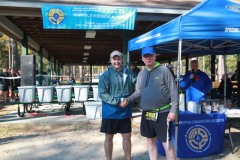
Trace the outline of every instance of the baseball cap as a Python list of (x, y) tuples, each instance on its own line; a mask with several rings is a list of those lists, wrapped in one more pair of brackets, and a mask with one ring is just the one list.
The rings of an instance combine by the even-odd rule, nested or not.
[(175, 67), (171, 64), (170, 64), (166, 67), (169, 68), (173, 68)]
[(144, 56), (146, 54), (151, 54), (152, 55), (156, 53), (154, 52), (153, 48), (149, 47), (146, 47), (142, 49), (142, 56)]
[(112, 57), (117, 56), (122, 57), (122, 53), (118, 51), (114, 51), (110, 54), (110, 58), (114, 58)]

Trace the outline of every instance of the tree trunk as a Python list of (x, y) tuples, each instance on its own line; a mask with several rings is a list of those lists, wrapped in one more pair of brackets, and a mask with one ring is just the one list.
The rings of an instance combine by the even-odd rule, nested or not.
[(18, 53), (18, 44), (16, 40), (13, 40), (12, 44), (13, 42), (12, 56), (13, 54), (12, 59), (13, 57), (12, 62), (13, 62), (12, 66), (15, 70), (16, 69), (20, 68), (20, 59)]
[(79, 66), (79, 73), (80, 79), (80, 83), (83, 83), (84, 82), (84, 78), (83, 67), (81, 66)]
[(76, 81), (76, 70), (75, 66), (72, 66), (72, 78), (73, 76)]
[(69, 71), (69, 80), (71, 78), (71, 74), (72, 72), (70, 64), (68, 67)]
[(223, 74), (225, 73), (225, 69), (224, 56), (223, 55), (219, 55), (218, 64), (218, 71), (217, 75), (218, 73), (217, 78), (220, 83)]

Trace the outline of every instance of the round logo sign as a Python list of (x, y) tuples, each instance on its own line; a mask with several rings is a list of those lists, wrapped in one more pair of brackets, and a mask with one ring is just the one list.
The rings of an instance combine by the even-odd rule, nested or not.
[(48, 12), (49, 21), (54, 24), (60, 24), (64, 19), (64, 13), (59, 9), (51, 9), (49, 13)]
[(190, 149), (195, 152), (202, 152), (209, 148), (209, 147), (211, 143), (211, 135), (208, 130), (204, 126), (200, 125), (195, 125), (188, 129), (187, 134), (186, 132), (185, 139), (187, 144)]

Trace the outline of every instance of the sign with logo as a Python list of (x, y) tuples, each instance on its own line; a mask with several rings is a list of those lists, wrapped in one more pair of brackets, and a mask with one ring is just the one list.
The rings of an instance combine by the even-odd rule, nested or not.
[(187, 145), (193, 152), (196, 152), (200, 153), (206, 151), (209, 147), (211, 143), (211, 135), (208, 130), (207, 128), (202, 125), (197, 125), (189, 128), (185, 136), (185, 140)]
[(177, 153), (178, 157), (185, 158), (194, 158), (207, 156), (213, 154), (218, 154), (223, 152), (224, 146), (225, 125), (226, 121), (226, 116), (223, 114), (219, 114), (215, 113), (217, 114), (186, 114), (180, 115), (178, 135), (178, 149)]
[(99, 6), (77, 6), (63, 5), (65, 6), (57, 5), (43, 4), (42, 9), (43, 25), (44, 29), (87, 29), (91, 30), (91, 29), (95, 30), (100, 29), (122, 29), (133, 30), (134, 28), (136, 16), (136, 8), (126, 7), (113, 7), (103, 6), (105, 7)]
[[(210, 114), (193, 114), (187, 111), (183, 111), (185, 112), (180, 112), (177, 139), (175, 143), (176, 138), (175, 131), (175, 125), (173, 125), (173, 129), (172, 142), (174, 147), (177, 142), (177, 146), (176, 152), (178, 158), (196, 158), (205, 157), (214, 154), (219, 154), (223, 152), (224, 148), (224, 138), (225, 132), (226, 114), (220, 114), (216, 113)], [(158, 152), (159, 154), (164, 156), (166, 155), (162, 145), (162, 141), (157, 140)]]

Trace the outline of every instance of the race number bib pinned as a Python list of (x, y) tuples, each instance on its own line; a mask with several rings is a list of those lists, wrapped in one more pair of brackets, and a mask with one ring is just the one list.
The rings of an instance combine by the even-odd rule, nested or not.
[(147, 112), (146, 113), (146, 120), (155, 121), (157, 121), (158, 116), (158, 112), (149, 111)]

